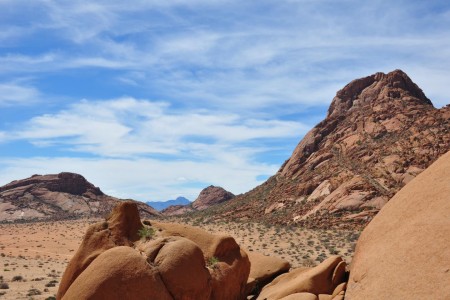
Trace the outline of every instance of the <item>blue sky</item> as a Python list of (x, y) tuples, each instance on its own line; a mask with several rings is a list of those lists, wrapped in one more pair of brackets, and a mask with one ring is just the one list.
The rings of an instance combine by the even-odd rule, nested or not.
[(398, 68), (408, 73), (438, 108), (450, 102), (450, 4), (446, 1), (414, 1), (294, 0), (262, 1), (207, 0), (173, 1), (40, 1), (0, 0), (0, 185), (33, 175), (68, 171), (80, 173), (107, 193), (119, 197), (143, 200), (165, 200), (183, 196), (194, 199), (203, 187), (212, 184), (222, 186), (236, 194), (248, 191), (277, 170), (307, 131), (325, 117), (327, 108), (336, 92), (351, 80), (378, 72), (388, 72)]

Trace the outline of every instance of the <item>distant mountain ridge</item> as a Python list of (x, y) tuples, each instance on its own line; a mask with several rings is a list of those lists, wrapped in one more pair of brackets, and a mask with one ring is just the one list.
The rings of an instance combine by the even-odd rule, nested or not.
[(161, 201), (150, 201), (146, 202), (146, 204), (151, 206), (157, 210), (159, 211), (163, 210), (168, 207), (174, 205), (187, 205), (191, 204), (191, 201), (184, 197), (182, 197), (180, 196), (173, 200)]
[(437, 110), (420, 88), (402, 70), (396, 70), (386, 74), (378, 73), (352, 81), (337, 93), (330, 106), (326, 118), (307, 133), (297, 146), (291, 156), (281, 167), (277, 173), (260, 186), (221, 205), (213, 207), (204, 212), (205, 216), (216, 219), (260, 220), (274, 224), (293, 224), (313, 228), (332, 228), (337, 226), (343, 228), (364, 227), (394, 194), (443, 154), (450, 150), (450, 105)]
[[(34, 175), (28, 178), (14, 181), (1, 187), (0, 188), (0, 222), (5, 221), (30, 220), (45, 220), (66, 219), (84, 217), (102, 217), (109, 213), (113, 207), (123, 200), (105, 194), (82, 176), (74, 173), (64, 172), (59, 174), (39, 175)], [(130, 200), (137, 203), (140, 214), (144, 217), (151, 218), (158, 217), (161, 215), (155, 209), (142, 202)]]

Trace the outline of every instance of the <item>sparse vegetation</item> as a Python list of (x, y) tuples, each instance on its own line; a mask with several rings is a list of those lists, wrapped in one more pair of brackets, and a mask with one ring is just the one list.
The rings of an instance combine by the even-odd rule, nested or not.
[(59, 281), (53, 280), (51, 281), (46, 284), (45, 283), (45, 287), (55, 287), (58, 282)]
[(217, 257), (213, 256), (211, 257), (207, 260), (207, 267), (212, 268), (216, 267), (215, 266), (219, 261), (219, 259)]
[(23, 276), (19, 275), (17, 275), (13, 277), (12, 280), (14, 282), (19, 281), (23, 281), (23, 279), (24, 281)]
[(151, 227), (145, 226), (138, 230), (138, 234), (141, 239), (147, 240), (151, 239), (154, 235), (155, 233), (155, 229)]
[(33, 288), (29, 290), (27, 294), (27, 296), (31, 296), (40, 295), (43, 293), (40, 290)]
[(3, 282), (1, 283), (0, 284), (0, 289), (9, 289), (9, 285), (7, 283)]

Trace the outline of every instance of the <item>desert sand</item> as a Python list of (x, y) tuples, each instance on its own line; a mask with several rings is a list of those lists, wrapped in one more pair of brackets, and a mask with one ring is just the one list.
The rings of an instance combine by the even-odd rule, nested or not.
[(46, 299), (55, 295), (63, 272), (68, 262), (78, 247), (87, 227), (97, 220), (74, 220), (70, 221), (46, 222), (15, 224), (0, 224), (0, 249), (1, 261), (0, 278), (0, 299)]
[[(54, 222), (41, 222), (18, 224), (0, 224), (0, 247), (1, 263), (0, 276), (1, 280), (0, 287), (9, 287), (5, 289), (0, 289), (0, 299), (47, 299), (51, 297), (55, 297), (61, 277), (69, 261), (80, 244), (87, 227), (91, 224), (100, 221), (96, 219), (85, 219)], [(250, 252), (255, 251), (272, 256), (277, 256), (285, 259), (291, 263), (292, 267), (303, 266), (313, 266), (334, 254), (341, 255), (347, 263), (351, 263), (351, 259), (359, 233), (354, 231), (322, 230), (312, 230), (295, 227), (271, 227), (256, 223), (203, 223), (197, 220), (185, 220), (177, 218), (176, 221), (200, 227), (212, 233), (224, 233), (233, 236), (241, 247)]]

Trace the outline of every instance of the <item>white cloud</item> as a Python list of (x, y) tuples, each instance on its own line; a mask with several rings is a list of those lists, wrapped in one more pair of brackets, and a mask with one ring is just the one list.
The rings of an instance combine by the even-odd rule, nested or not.
[(34, 87), (21, 85), (15, 82), (8, 82), (6, 83), (0, 83), (0, 106), (26, 105), (29, 105), (37, 102), (41, 96), (38, 90)]
[[(168, 103), (154, 102), (129, 98), (122, 98), (104, 101), (89, 101), (85, 100), (72, 105), (69, 109), (53, 114), (48, 114), (35, 117), (25, 124), (20, 124), (18, 128), (25, 128), (10, 131), (9, 140), (27, 140), (39, 146), (58, 145), (72, 150), (93, 153), (103, 156), (110, 156), (114, 157), (155, 154), (181, 154), (197, 156), (206, 152), (210, 158), (218, 152), (226, 152), (233, 148), (237, 148), (240, 143), (248, 143), (258, 139), (264, 139), (283, 138), (291, 136), (298, 136), (307, 130), (308, 126), (295, 122), (272, 119), (246, 119), (234, 114), (209, 111), (177, 111), (169, 108)], [(255, 152), (261, 151), (255, 148)]]
[[(234, 114), (211, 111), (186, 110), (178, 111), (170, 107), (166, 103), (130, 98), (122, 98), (101, 101), (81, 101), (57, 113), (38, 116), (23, 124), (18, 124), (18, 129), (9, 131), (3, 139), (11, 142), (22, 140), (33, 143), (40, 148), (52, 146), (62, 150), (71, 150), (74, 157), (45, 158), (33, 157), (24, 159), (14, 158), (6, 158), (0, 159), (1, 174), (0, 179), (3, 183), (37, 173), (54, 173), (64, 171), (78, 172), (102, 187), (105, 191), (121, 197), (133, 197), (141, 199), (157, 198), (161, 200), (180, 195), (195, 197), (203, 187), (198, 185), (219, 184), (236, 193), (242, 193), (261, 182), (255, 179), (260, 175), (273, 174), (279, 166), (258, 161), (255, 156), (265, 152), (284, 150), (291, 151), (283, 146), (282, 141), (289, 137), (299, 137), (309, 129), (301, 123), (274, 119), (246, 119)], [(76, 157), (84, 153), (97, 154), (91, 158)], [(274, 146), (270, 143), (275, 139), (281, 143)]]
[[(118, 1), (98, 1), (94, 3), (83, 1), (62, 2), (44, 1), (38, 3), (43, 7), (38, 16), (30, 16), (32, 31), (46, 30), (51, 32), (60, 40), (72, 42), (71, 47), (52, 49), (32, 55), (8, 54), (0, 57), (0, 73), (64, 71), (68, 69), (97, 68), (120, 71), (116, 78), (121, 83), (138, 87), (167, 89), (167, 94), (188, 97), (201, 105), (214, 106), (229, 110), (278, 108), (286, 105), (288, 110), (299, 109), (297, 105), (324, 106), (330, 102), (335, 91), (349, 80), (378, 71), (389, 71), (397, 68), (408, 69), (421, 65), (425, 72), (432, 70), (433, 61), (443, 68), (450, 69), (450, 61), (448, 53), (450, 36), (448, 12), (429, 12), (425, 4), (418, 2), (406, 6), (406, 2), (376, 1), (363, 6), (354, 1), (335, 2), (331, 1), (282, 1), (276, 5), (263, 1), (268, 11), (263, 15), (255, 13), (259, 7), (237, 1), (136, 1), (131, 5)], [(10, 25), (5, 32), (20, 32), (17, 25)], [(351, 75), (347, 78), (337, 78), (344, 70)], [(17, 6), (27, 7), (24, 1)]]
[(241, 161), (232, 164), (228, 159), (202, 162), (182, 160), (174, 161), (161, 161), (154, 159), (95, 159), (73, 158), (40, 158), (34, 157), (25, 159), (11, 158), (0, 159), (0, 165), (3, 170), (0, 174), (0, 184), (2, 185), (16, 179), (29, 177), (34, 174), (50, 174), (65, 171), (80, 173), (93, 183), (101, 188), (104, 192), (114, 196), (125, 198), (132, 198), (140, 200), (167, 200), (182, 195), (193, 200), (204, 187), (209, 184), (219, 185), (235, 193), (244, 193), (262, 182), (255, 179), (260, 174), (273, 174), (279, 166)]
[[(71, 82), (64, 99), (94, 98), (115, 98), (103, 101), (83, 101), (67, 106), (53, 97), (52, 105), (39, 107), (42, 112), (25, 122), (8, 124), (8, 128), (0, 128), (0, 142), (28, 141), (39, 147), (52, 147), (69, 156), (88, 156), (96, 159), (73, 158), (9, 159), (4, 161), (0, 179), (16, 179), (36, 173), (60, 172), (64, 169), (80, 172), (107, 191), (123, 196), (147, 190), (146, 183), (160, 199), (172, 198), (180, 194), (169, 195), (174, 186), (193, 196), (199, 189), (187, 185), (205, 181), (226, 185), (235, 193), (256, 186), (255, 176), (273, 173), (277, 167), (259, 162), (254, 158), (277, 147), (288, 153), (283, 143), (297, 141), (317, 117), (317, 109), (303, 121), (304, 112), (319, 108), (324, 111), (336, 92), (351, 80), (380, 71), (386, 72), (399, 68), (407, 72), (437, 106), (448, 103), (449, 95), (446, 85), (450, 76), (450, 20), (447, 8), (436, 12), (427, 1), (373, 1), (361, 5), (356, 0), (340, 1), (322, 1), (302, 0), (245, 2), (233, 0), (151, 1), (133, 1), (133, 5), (120, 1), (0, 1), (0, 40), (3, 46), (0, 50), (0, 106), (23, 104), (45, 97), (40, 90), (61, 91), (70, 77)], [(91, 79), (92, 73), (101, 75), (104, 91), (83, 89), (83, 85)], [(36, 86), (31, 86), (10, 78), (36, 77)], [(139, 99), (137, 95), (145, 99), (165, 99), (166, 103)], [(54, 89), (52, 80), (63, 85)], [(283, 117), (306, 123), (286, 121)], [(67, 109), (55, 111), (55, 106)], [(129, 173), (129, 180), (124, 178), (124, 173)], [(120, 97), (124, 94), (136, 97)]]

